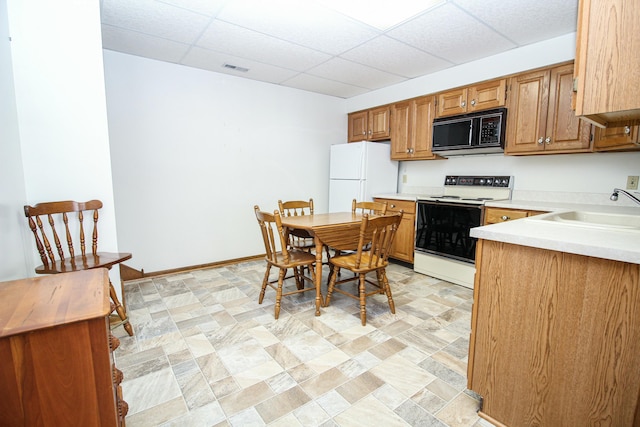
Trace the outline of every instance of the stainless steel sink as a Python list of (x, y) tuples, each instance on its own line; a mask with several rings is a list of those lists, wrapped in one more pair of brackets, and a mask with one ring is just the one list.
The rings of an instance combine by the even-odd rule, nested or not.
[(576, 211), (569, 211), (567, 212), (553, 213), (540, 215), (526, 218), (525, 220), (549, 222), (570, 226), (594, 228), (624, 231), (636, 231), (640, 232), (640, 215), (633, 215), (598, 212)]

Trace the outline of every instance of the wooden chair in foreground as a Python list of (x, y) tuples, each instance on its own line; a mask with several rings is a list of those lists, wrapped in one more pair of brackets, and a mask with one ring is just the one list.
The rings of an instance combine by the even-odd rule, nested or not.
[[(133, 256), (129, 253), (116, 253), (98, 252), (98, 210), (104, 205), (98, 199), (86, 202), (64, 201), (41, 203), (31, 206), (24, 206), (25, 215), (28, 219), (29, 227), (33, 233), (38, 251), (43, 264), (35, 269), (36, 274), (52, 274), (102, 268), (110, 269), (115, 265), (127, 260)], [(132, 336), (133, 330), (126, 313), (118, 298), (112, 283), (109, 280), (109, 293), (120, 322), (112, 324), (112, 328), (122, 324), (127, 333)], [(85, 227), (91, 230), (88, 243), (85, 238)], [(86, 245), (90, 242), (91, 250), (87, 254)], [(85, 212), (89, 218), (86, 225), (84, 221)], [(76, 254), (76, 249), (79, 245), (80, 254)]]
[[(286, 296), (303, 292), (316, 290), (314, 277), (315, 255), (303, 250), (289, 247), (282, 224), (280, 214), (277, 210), (272, 214), (261, 211), (257, 205), (253, 207), (260, 227), (266, 252), (265, 259), (267, 264), (258, 303), (262, 305), (267, 285), (276, 290), (275, 313), (275, 320), (279, 317), (282, 296)], [(297, 289), (283, 293), (283, 283), (286, 278), (287, 269), (293, 269)], [(270, 281), (269, 277), (271, 266), (279, 269), (278, 279)], [(304, 267), (308, 267), (310, 272), (310, 278), (304, 274)], [(304, 286), (306, 281), (310, 282), (314, 285), (309, 288)]]
[[(331, 227), (316, 231), (321, 239), (337, 249), (346, 250), (356, 248), (354, 252), (335, 256), (330, 259), (331, 271), (328, 290), (324, 306), (328, 306), (333, 292), (336, 291), (360, 301), (360, 314), (362, 325), (366, 325), (366, 298), (375, 294), (386, 294), (391, 312), (396, 313), (391, 291), (386, 274), (389, 251), (402, 217), (402, 211), (396, 214), (371, 217), (365, 213), (357, 231), (354, 227), (349, 228)], [(343, 284), (354, 280), (358, 280), (358, 291), (355, 295), (338, 287)], [(344, 268), (357, 274), (353, 277), (338, 280), (339, 271)], [(377, 283), (367, 279), (366, 274), (375, 271), (377, 278)], [(367, 291), (366, 285), (372, 285), (376, 290)]]

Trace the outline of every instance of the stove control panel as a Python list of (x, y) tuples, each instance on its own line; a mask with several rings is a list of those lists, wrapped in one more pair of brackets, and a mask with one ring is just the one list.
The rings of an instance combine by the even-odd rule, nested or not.
[(471, 186), (490, 187), (511, 188), (512, 180), (512, 176), (446, 176), (444, 184), (446, 186)]

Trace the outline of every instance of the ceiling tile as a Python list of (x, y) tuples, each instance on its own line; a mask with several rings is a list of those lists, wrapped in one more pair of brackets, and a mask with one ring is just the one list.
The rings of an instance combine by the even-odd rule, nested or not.
[(172, 63), (179, 63), (181, 59), (187, 52), (190, 46), (188, 45), (161, 38), (138, 33), (136, 32), (106, 25), (102, 25), (102, 41), (105, 48), (116, 51)]
[(198, 42), (198, 46), (219, 52), (231, 54), (238, 57), (251, 59), (268, 64), (299, 71), (303, 71), (330, 59), (330, 55), (253, 31), (215, 19), (209, 26)]
[(352, 85), (371, 89), (375, 89), (391, 85), (406, 80), (404, 77), (392, 74), (336, 57), (308, 71), (309, 74)]
[(159, 2), (166, 3), (171, 5), (180, 7), (186, 9), (212, 17), (219, 12), (219, 11), (229, 0), (158, 0)]
[(459, 64), (495, 54), (516, 47), (513, 43), (453, 4), (447, 3), (428, 12), (388, 32), (389, 36), (446, 60)]
[(219, 19), (285, 40), (299, 44), (313, 49), (332, 54), (339, 54), (364, 42), (374, 37), (380, 33), (371, 28), (359, 23), (340, 14), (319, 6), (311, 1), (287, 0), (234, 0), (225, 7), (218, 16)]
[(379, 36), (341, 55), (342, 58), (346, 59), (384, 71), (409, 78), (413, 78), (435, 72), (449, 67), (453, 65), (452, 63), (441, 59), (403, 43), (385, 36)]
[(294, 77), (283, 82), (282, 85), (298, 89), (344, 98), (348, 98), (368, 92), (368, 89), (330, 80), (307, 74), (299, 74)]
[[(256, 80), (273, 83), (279, 83), (292, 77), (297, 74), (297, 72), (241, 58), (228, 54), (216, 52), (196, 47), (193, 47), (183, 59), (182, 64), (215, 72), (223, 73)], [(250, 69), (246, 73), (225, 68), (223, 64), (229, 64)]]
[(481, 2), (474, 0), (454, 0), (457, 4), (499, 32), (518, 44), (523, 45), (540, 41), (576, 31), (577, 23), (577, 13), (578, 5), (576, 0), (519, 0), (516, 7), (506, 8), (504, 0), (485, 0)]
[(164, 3), (151, 0), (103, 0), (102, 13), (102, 22), (113, 26), (131, 30), (146, 34), (165, 38), (182, 43), (193, 43), (202, 32), (211, 19), (206, 16)]

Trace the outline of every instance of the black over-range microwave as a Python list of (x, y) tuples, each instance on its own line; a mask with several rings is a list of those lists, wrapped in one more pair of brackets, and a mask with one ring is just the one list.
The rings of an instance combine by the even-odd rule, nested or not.
[(433, 127), (432, 152), (445, 157), (459, 155), (495, 153), (503, 152), (504, 148), (506, 113), (506, 108), (495, 109), (463, 115), (434, 119)]

